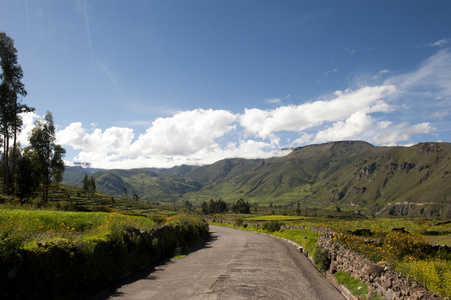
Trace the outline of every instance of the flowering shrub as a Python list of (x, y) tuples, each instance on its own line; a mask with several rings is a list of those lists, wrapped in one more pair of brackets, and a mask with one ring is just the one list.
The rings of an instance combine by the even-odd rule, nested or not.
[(418, 260), (413, 257), (409, 257), (397, 264), (397, 270), (412, 277), (415, 280), (424, 284), (428, 289), (437, 293), (445, 297), (451, 297), (451, 262), (447, 260), (437, 259)]
[(451, 261), (439, 258), (434, 258), (427, 250), (427, 243), (422, 235), (394, 231), (387, 233), (380, 231), (372, 232), (372, 238), (362, 237), (347, 233), (336, 233), (332, 236), (333, 241), (343, 245), (348, 248), (364, 255), (374, 261), (384, 261), (389, 263), (397, 271), (425, 285), (428, 289), (445, 297), (451, 297)]

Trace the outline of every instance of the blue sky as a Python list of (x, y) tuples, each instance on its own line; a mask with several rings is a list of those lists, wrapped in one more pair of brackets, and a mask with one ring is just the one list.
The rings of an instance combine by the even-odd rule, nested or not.
[(423, 1), (347, 1), (185, 0), (181, 1), (111, 0), (1, 0), (0, 5), (0, 29), (14, 39), (28, 94), (22, 101), (36, 108), (36, 113), (25, 116), (21, 143), (27, 145), (27, 135), (36, 119), (51, 111), (58, 129), (57, 139), (67, 150), (66, 162), (85, 162), (100, 168), (168, 167), (181, 164), (206, 164), (228, 157), (259, 158), (287, 154), (279, 149), (338, 140), (364, 140), (376, 145), (408, 145), (428, 141), (451, 142), (451, 1)]

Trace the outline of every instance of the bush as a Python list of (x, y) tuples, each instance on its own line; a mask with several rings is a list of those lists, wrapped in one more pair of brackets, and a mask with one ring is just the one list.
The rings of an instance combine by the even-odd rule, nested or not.
[(272, 221), (266, 222), (264, 223), (262, 228), (265, 230), (269, 231), (267, 232), (272, 232), (279, 231), (282, 225), (283, 227), (284, 223), (277, 220), (270, 220)]
[(316, 250), (314, 254), (314, 262), (321, 271), (325, 271), (329, 269), (331, 262), (330, 254), (328, 250), (324, 248), (317, 246)]
[[(157, 261), (163, 255), (171, 255), (175, 247), (192, 245), (209, 234), (208, 225), (203, 219), (184, 216), (173, 216), (167, 225), (152, 229), (153, 222), (146, 218), (139, 218), (114, 214), (90, 213), (89, 215), (84, 213), (38, 212), (18, 212), (2, 219), (0, 214), (0, 250), (0, 299), (31, 299), (35, 298), (50, 299), (61, 298), (68, 299), (80, 297), (80, 291), (86, 291), (112, 281), (133, 269)], [(36, 233), (39, 228), (41, 236), (46, 229), (50, 235), (55, 237), (44, 241), (32, 241), (18, 235), (19, 230), (14, 229), (21, 229), (20, 232)], [(74, 238), (78, 231), (98, 231), (97, 235), (92, 234), (83, 238)], [(69, 217), (73, 223), (69, 226), (63, 223), (61, 217)], [(62, 234), (56, 234), (59, 227)], [(99, 229), (88, 229), (96, 226)], [(70, 223), (65, 218), (63, 222)]]

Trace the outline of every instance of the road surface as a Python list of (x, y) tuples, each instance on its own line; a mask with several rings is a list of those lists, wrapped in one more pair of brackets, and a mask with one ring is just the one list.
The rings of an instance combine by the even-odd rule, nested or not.
[(344, 298), (316, 269), (296, 248), (279, 239), (250, 232), (215, 226), (210, 226), (211, 238), (203, 247), (182, 258), (173, 258), (134, 275), (117, 285), (98, 294), (91, 299), (193, 299), (306, 299), (310, 300), (323, 299), (340, 300)]

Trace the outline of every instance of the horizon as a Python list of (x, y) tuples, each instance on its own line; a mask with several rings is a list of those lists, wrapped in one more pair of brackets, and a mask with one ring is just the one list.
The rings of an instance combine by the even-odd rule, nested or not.
[(36, 108), (36, 112), (24, 116), (24, 127), (19, 139), (22, 146), (28, 145), (27, 136), (36, 120), (43, 117), (47, 111), (52, 112), (57, 130), (57, 142), (67, 150), (66, 164), (89, 162), (93, 167), (102, 169), (169, 168), (178, 165), (205, 165), (227, 158), (266, 158), (274, 156), (280, 149), (343, 140), (362, 140), (376, 146), (408, 146), (422, 142), (451, 142), (451, 20), (447, 12), (451, 11), (451, 2), (409, 1), (408, 5), (391, 1), (349, 1), (337, 3), (332, 0), (319, 3), (289, 0), (284, 2), (240, 1), (110, 1), (72, 0), (63, 2), (40, 0), (5, 0), (0, 3), (0, 29), (14, 40), (19, 62), (24, 72), (23, 82), (28, 93), (22, 102)]

